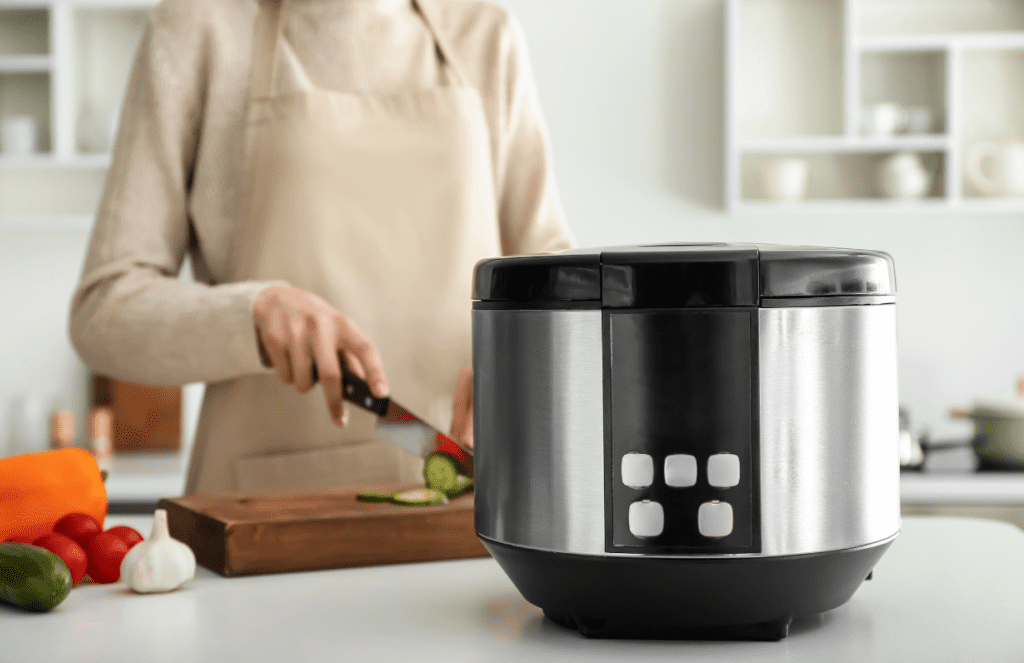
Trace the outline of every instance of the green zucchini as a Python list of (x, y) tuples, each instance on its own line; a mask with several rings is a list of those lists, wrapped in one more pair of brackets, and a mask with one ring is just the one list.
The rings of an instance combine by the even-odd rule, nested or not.
[(445, 492), (456, 487), (458, 483), (459, 472), (458, 461), (450, 455), (439, 451), (431, 453), (424, 461), (424, 477), (428, 488)]
[(0, 544), (0, 600), (31, 611), (47, 611), (55, 607), (66, 598), (73, 585), (71, 573), (64, 561), (52, 552), (40, 547), (22, 543), (9, 542)]

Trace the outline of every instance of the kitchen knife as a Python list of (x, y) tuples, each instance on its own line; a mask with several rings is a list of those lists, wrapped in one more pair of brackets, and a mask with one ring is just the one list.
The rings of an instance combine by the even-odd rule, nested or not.
[[(474, 451), (461, 445), (389, 397), (379, 398), (373, 395), (367, 382), (343, 367), (342, 385), (343, 398), (378, 415), (383, 423), (402, 424), (415, 424), (424, 426), (435, 432), (438, 449), (457, 457), (460, 461), (468, 462)], [(317, 365), (313, 365), (313, 381), (318, 382)]]

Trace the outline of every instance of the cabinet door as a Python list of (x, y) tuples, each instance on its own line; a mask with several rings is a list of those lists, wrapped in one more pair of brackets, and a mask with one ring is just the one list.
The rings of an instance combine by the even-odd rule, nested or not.
[(182, 391), (181, 387), (167, 387), (142, 385), (95, 375), (93, 382), (93, 405), (103, 405), (111, 408), (113, 412), (113, 447), (115, 452), (136, 451), (175, 451), (181, 448), (181, 423)]

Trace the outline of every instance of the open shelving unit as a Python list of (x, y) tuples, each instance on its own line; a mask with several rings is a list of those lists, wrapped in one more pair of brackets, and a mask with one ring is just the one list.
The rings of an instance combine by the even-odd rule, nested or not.
[[(13, 154), (0, 149), (0, 228), (13, 225), (2, 222), (8, 217), (17, 217), (19, 228), (34, 213), (45, 219), (65, 213), (81, 216), (101, 185), (111, 161), (110, 154), (131, 66), (144, 29), (147, 14), (157, 0), (0, 0), (0, 116), (29, 115), (35, 119), (37, 139), (34, 154)], [(68, 197), (76, 200), (65, 205), (45, 205), (46, 190), (59, 191), (70, 189)]]
[[(759, 213), (776, 212), (945, 212), (1024, 213), (1024, 197), (986, 197), (965, 174), (965, 157), (977, 142), (1024, 138), (1024, 0), (727, 0), (726, 199), (730, 211)], [(880, 193), (878, 170), (882, 161), (897, 152), (917, 154), (932, 178), (925, 196), (909, 200), (888, 198)], [(927, 132), (872, 136), (862, 129), (862, 108), (885, 103), (928, 109), (935, 120)], [(770, 196), (762, 177), (778, 158), (805, 161), (809, 175), (806, 192), (800, 200), (780, 201)]]

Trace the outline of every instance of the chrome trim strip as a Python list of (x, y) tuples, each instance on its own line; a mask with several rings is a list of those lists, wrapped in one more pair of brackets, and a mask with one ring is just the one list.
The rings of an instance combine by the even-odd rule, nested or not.
[[(700, 559), (717, 560), (763, 558), (767, 556), (760, 553), (705, 554), (670, 555), (660, 554), (634, 554), (618, 552), (604, 552), (599, 554), (573, 553), (558, 551), (515, 543), (501, 541), (493, 538), (478, 534), (479, 538), (485, 542), (491, 542), (504, 545), (509, 545), (540, 552), (572, 554), (576, 555), (598, 557), (612, 557), (646, 559)], [(794, 557), (799, 557), (815, 555), (832, 552), (851, 552), (886, 544), (894, 540), (902, 532), (899, 530), (890, 536), (882, 540), (870, 542), (850, 548), (837, 550), (819, 551), (777, 556)]]

